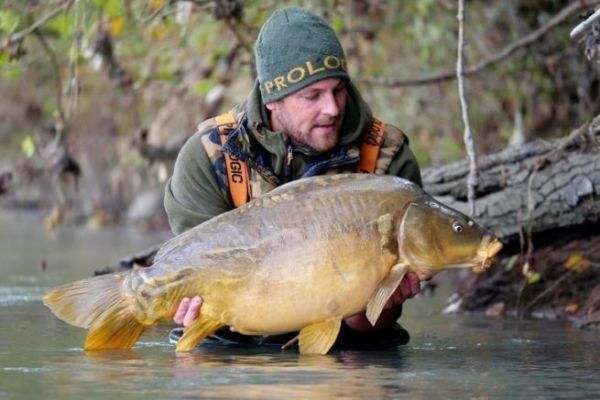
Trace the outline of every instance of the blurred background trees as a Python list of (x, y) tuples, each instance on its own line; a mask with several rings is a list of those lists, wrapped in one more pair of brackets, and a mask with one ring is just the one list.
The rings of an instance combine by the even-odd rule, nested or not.
[[(456, 83), (451, 77), (431, 79), (454, 71), (456, 60), (457, 32), (457, 1), (448, 0), (395, 1), (391, 0), (309, 1), (193, 0), (0, 0), (0, 206), (44, 209), (48, 228), (66, 220), (95, 226), (130, 220), (152, 227), (163, 226), (162, 188), (169, 175), (178, 149), (200, 121), (225, 110), (245, 98), (254, 81), (253, 44), (260, 27), (276, 7), (300, 4), (327, 18), (338, 33), (345, 48), (351, 74), (377, 116), (402, 128), (409, 136), (412, 147), (423, 166), (438, 166), (464, 157), (463, 132)], [(600, 113), (600, 63), (585, 58), (583, 45), (569, 39), (569, 31), (578, 23), (582, 13), (600, 5), (600, 1), (518, 0), (466, 1), (466, 69), (515, 46), (507, 56), (467, 75), (466, 87), (476, 148), (480, 155), (538, 138), (558, 138)], [(518, 40), (529, 37), (533, 40), (523, 43)]]

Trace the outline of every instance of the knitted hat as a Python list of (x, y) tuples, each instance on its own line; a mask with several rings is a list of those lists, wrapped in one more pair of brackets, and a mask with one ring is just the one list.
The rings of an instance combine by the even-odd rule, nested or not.
[(316, 81), (331, 77), (339, 77), (349, 79), (346, 69), (346, 62), (343, 49), (334, 31), (324, 19), (304, 9), (297, 7), (287, 7), (275, 11), (262, 27), (257, 39), (255, 47), (255, 56), (261, 95), (264, 103), (270, 103), (295, 92)]

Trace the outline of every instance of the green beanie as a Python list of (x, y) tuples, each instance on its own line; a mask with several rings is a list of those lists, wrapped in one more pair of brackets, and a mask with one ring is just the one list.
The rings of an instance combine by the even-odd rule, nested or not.
[(255, 56), (261, 95), (264, 103), (270, 103), (295, 92), (316, 81), (332, 77), (339, 77), (349, 79), (346, 62), (343, 49), (334, 31), (324, 19), (304, 9), (297, 7), (287, 7), (275, 11), (262, 27), (257, 39), (255, 47)]

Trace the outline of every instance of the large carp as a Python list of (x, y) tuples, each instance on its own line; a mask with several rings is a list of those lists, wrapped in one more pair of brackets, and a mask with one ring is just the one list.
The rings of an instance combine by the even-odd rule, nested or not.
[(177, 351), (186, 351), (224, 325), (244, 334), (273, 334), (298, 331), (300, 353), (327, 353), (337, 337), (342, 319), (365, 310), (372, 325), (376, 322), (385, 304), (408, 271), (414, 271), (422, 279), (428, 279), (441, 270), (461, 267), (486, 268), (502, 246), (498, 240), (467, 216), (438, 202), (414, 184), (401, 178), (363, 174), (341, 174), (302, 179), (280, 187), (238, 209), (220, 215), (168, 241), (157, 254), (151, 267), (86, 279), (60, 286), (44, 296), (44, 303), (60, 318), (71, 324), (89, 329), (84, 349), (128, 348), (134, 345), (146, 327), (165, 317), (172, 317), (183, 296), (202, 295), (203, 301), (200, 317), (187, 327), (177, 345)]

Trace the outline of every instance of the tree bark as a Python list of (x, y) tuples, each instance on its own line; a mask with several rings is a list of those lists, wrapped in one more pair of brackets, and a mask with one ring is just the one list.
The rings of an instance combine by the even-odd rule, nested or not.
[[(578, 328), (600, 327), (600, 192), (600, 115), (591, 122), (577, 129), (569, 137), (552, 142), (536, 141), (481, 158), (479, 163), (480, 175), (474, 218), (501, 238), (507, 245), (492, 268), (483, 274), (472, 276), (447, 308), (445, 312), (484, 312), (489, 316), (511, 315), (570, 320)], [(425, 190), (446, 204), (464, 212), (468, 209), (466, 180), (469, 170), (467, 161), (429, 170), (423, 172)]]
[[(477, 189), (474, 219), (506, 241), (513, 241), (523, 232), (534, 234), (561, 228), (567, 228), (585, 224), (598, 224), (600, 215), (600, 115), (591, 122), (576, 130), (567, 138), (552, 142), (536, 141), (480, 158), (479, 165), (480, 180)], [(467, 191), (468, 162), (464, 162), (423, 170), (424, 189), (443, 203), (468, 214)]]

